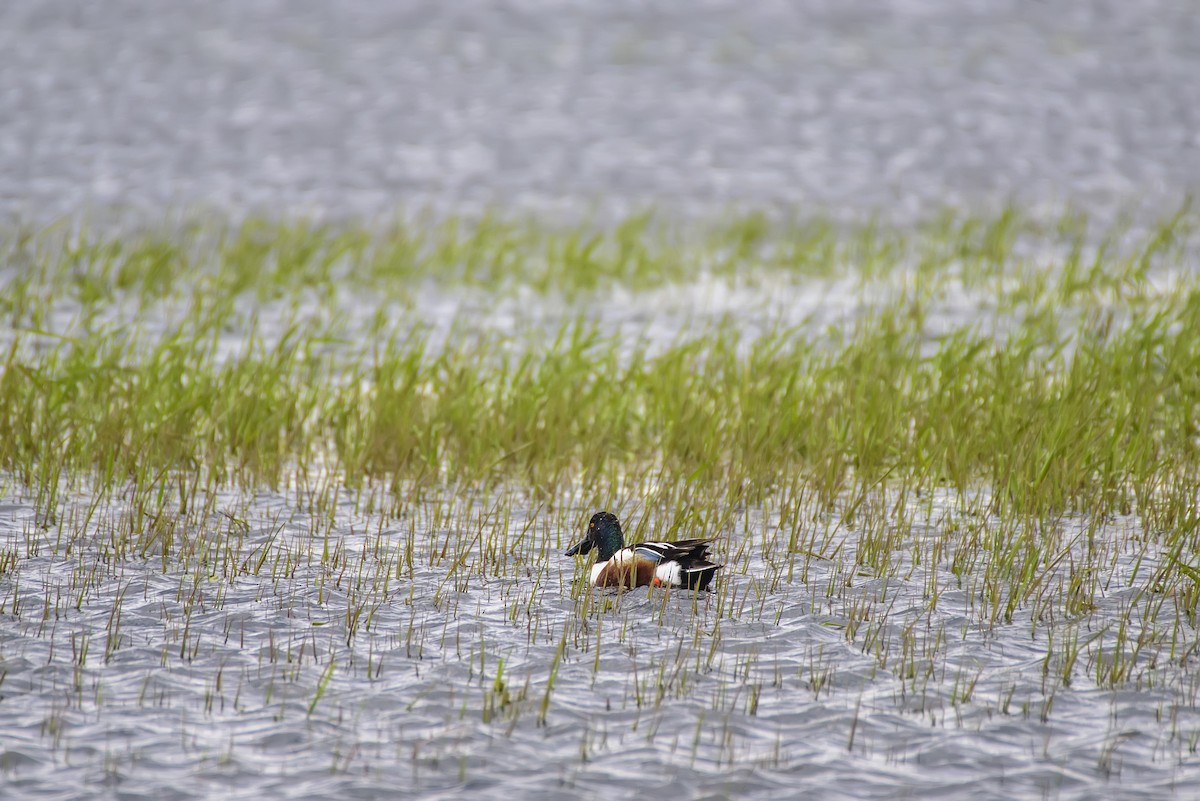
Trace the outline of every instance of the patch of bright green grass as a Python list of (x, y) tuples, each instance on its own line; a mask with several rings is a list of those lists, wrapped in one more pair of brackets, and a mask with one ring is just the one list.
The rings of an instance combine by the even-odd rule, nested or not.
[(1197, 399), (1200, 395), (1200, 306), (1186, 293), (1114, 326), (1111, 315), (1098, 314), (1065, 331), (1020, 326), (998, 339), (962, 329), (930, 340), (907, 309), (889, 309), (858, 322), (850, 332), (818, 342), (800, 331), (776, 331), (746, 341), (732, 324), (655, 352), (599, 334), (586, 320), (565, 326), (555, 341), (512, 350), (507, 337), (463, 337), (432, 350), (422, 338), (390, 338), (371, 353), (346, 345), (330, 353), (326, 333), (287, 333), (271, 346), (249, 343), (236, 358), (218, 358), (211, 336), (175, 332), (143, 348), (124, 334), (60, 340), (36, 352), (13, 344), (0, 375), (0, 466), (31, 487), (54, 475), (88, 476), (106, 490), (186, 471), (214, 487), (278, 486), (318, 462), (353, 486), (378, 481), (391, 486), (503, 480), (549, 488), (643, 468), (752, 499), (799, 480), (825, 506), (888, 481), (922, 493), (947, 484), (961, 493), (982, 485), (992, 490), (992, 507), (1041, 519), (1070, 510), (1102, 515), (1139, 511), (1152, 529), (1171, 526), (1187, 513), (1197, 460)]

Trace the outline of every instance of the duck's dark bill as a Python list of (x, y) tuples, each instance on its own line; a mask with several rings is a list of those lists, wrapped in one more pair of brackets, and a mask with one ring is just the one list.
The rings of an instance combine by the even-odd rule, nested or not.
[(586, 554), (591, 550), (592, 546), (591, 540), (585, 538), (584, 540), (578, 543), (565, 552), (565, 555), (572, 556), (579, 554)]

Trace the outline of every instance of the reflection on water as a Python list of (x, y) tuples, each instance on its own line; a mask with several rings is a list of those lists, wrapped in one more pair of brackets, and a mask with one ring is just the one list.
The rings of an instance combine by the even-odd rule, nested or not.
[(951, 205), (1077, 203), (1094, 212), (1147, 204), (1159, 210), (1200, 185), (1200, 49), (1200, 17), (1190, 3), (1159, 0), (1123, 5), (880, 3), (678, 3), (650, 8), (636, 2), (464, 4), (359, 0), (336, 6), (232, 0), (154, 5), (128, 0), (97, 4), (47, 0), (0, 6), (0, 203), (6, 211), (43, 218), (83, 207), (157, 209), (163, 204), (345, 215), (431, 205), (463, 211), (483, 202), (574, 217), (595, 205), (616, 211), (653, 201), (677, 211), (718, 209), (729, 203), (813, 205), (839, 213), (866, 209), (901, 218)]

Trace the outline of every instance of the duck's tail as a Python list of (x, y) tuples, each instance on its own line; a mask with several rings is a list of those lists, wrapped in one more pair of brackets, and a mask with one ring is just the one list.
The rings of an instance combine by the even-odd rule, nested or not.
[(701, 564), (685, 567), (681, 567), (680, 576), (680, 585), (685, 588), (698, 591), (706, 590), (711, 582), (716, 572), (722, 565), (705, 562)]

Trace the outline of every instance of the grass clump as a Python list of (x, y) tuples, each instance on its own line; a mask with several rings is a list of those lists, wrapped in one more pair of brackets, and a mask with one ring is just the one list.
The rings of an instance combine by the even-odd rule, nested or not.
[(43, 229), (11, 228), (3, 232), (0, 312), (13, 326), (47, 330), (51, 312), (69, 310), (91, 319), (115, 304), (147, 310), (167, 299), (252, 299), (260, 303), (314, 292), (327, 303), (346, 293), (404, 301), (422, 286), (475, 287), (505, 294), (527, 290), (576, 297), (616, 287), (637, 291), (707, 279), (738, 284), (801, 282), (850, 276), (870, 282), (902, 275), (937, 281), (951, 275), (967, 288), (1001, 292), (1015, 302), (1034, 295), (1058, 304), (1105, 293), (1131, 294), (1147, 288), (1146, 276), (1187, 248), (1196, 228), (1196, 215), (1189, 206), (1145, 231), (1126, 224), (1099, 231), (1080, 214), (1069, 212), (1051, 223), (1033, 221), (1010, 208), (991, 220), (947, 213), (915, 230), (891, 228), (880, 223), (836, 224), (828, 220), (772, 217), (755, 211), (710, 224), (676, 222), (648, 210), (608, 225), (551, 226), (534, 219), (506, 219), (493, 213), (471, 219), (420, 215), (377, 222), (249, 218), (237, 223), (197, 217), (136, 230), (96, 229), (73, 219)]
[(210, 338), (177, 332), (142, 350), (124, 336), (62, 341), (30, 357), (19, 339), (10, 349), (0, 381), (0, 466), (33, 487), (46, 475), (89, 476), (102, 488), (151, 483), (177, 473), (197, 474), (208, 488), (280, 486), (320, 465), (352, 486), (381, 482), (388, 487), (505, 480), (549, 489), (645, 469), (758, 501), (778, 487), (804, 487), (823, 507), (860, 496), (885, 482), (922, 494), (947, 484), (963, 495), (980, 486), (991, 489), (990, 511), (1043, 520), (1068, 512), (1145, 515), (1150, 529), (1171, 528), (1187, 517), (1197, 468), (1198, 306), (1188, 294), (1116, 326), (1108, 315), (1048, 336), (1042, 328), (1018, 328), (1000, 338), (960, 330), (931, 340), (906, 310), (891, 309), (858, 322), (851, 331), (819, 343), (801, 331), (779, 330), (747, 340), (732, 325), (652, 352), (601, 334), (585, 320), (567, 325), (553, 342), (512, 351), (507, 337), (461, 337), (434, 351), (423, 338), (393, 336), (376, 352), (327, 354), (325, 336), (295, 332), (231, 358), (220, 358)]

